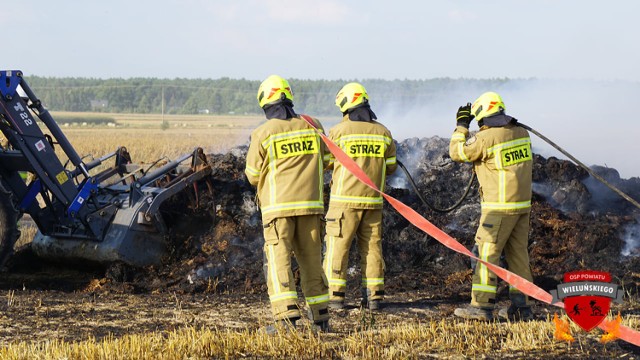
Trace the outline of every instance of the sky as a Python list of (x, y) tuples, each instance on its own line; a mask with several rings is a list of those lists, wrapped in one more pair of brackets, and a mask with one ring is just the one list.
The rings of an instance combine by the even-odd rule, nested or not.
[[(0, 23), (5, 33), (1, 68), (22, 70), (26, 76), (113, 78), (147, 77), (164, 78), (238, 78), (261, 80), (274, 73), (290, 79), (337, 79), (361, 81), (366, 84), (366, 79), (499, 78), (545, 80), (530, 88), (500, 89), (509, 112), (554, 140), (587, 164), (605, 164), (617, 168), (624, 177), (640, 176), (640, 160), (633, 156), (640, 148), (635, 139), (640, 133), (635, 111), (640, 97), (640, 42), (636, 39), (640, 32), (640, 1), (547, 0), (349, 1), (322, 0), (174, 0), (100, 1), (0, 0)], [(471, 101), (487, 89), (459, 89), (460, 98), (446, 98), (440, 106), (415, 104), (412, 119), (394, 119), (388, 126), (397, 133), (418, 136), (450, 136), (450, 122), (458, 105)], [(393, 119), (395, 112), (384, 102), (384, 94), (369, 94), (385, 117)]]

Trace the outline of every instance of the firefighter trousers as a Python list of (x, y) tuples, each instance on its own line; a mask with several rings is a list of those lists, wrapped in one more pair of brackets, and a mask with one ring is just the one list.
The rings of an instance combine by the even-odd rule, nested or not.
[(301, 287), (308, 307), (311, 319), (315, 322), (329, 320), (328, 305), (329, 300), (327, 282), (322, 269), (322, 224), (321, 215), (306, 215), (277, 218), (263, 226), (264, 230), (265, 246), (264, 244), (265, 276), (273, 315), (276, 320), (300, 318), (300, 312), (295, 280), (292, 270), (292, 254), (295, 255), (299, 267)]
[[(528, 251), (528, 240), (530, 213), (520, 214), (510, 214), (482, 213), (479, 226), (476, 235), (476, 243), (478, 247), (479, 258), (492, 264), (499, 265), (500, 257), (504, 250), (508, 270), (532, 282)], [(497, 276), (483, 264), (477, 261), (473, 277), (471, 305), (484, 308), (493, 308), (496, 300)], [(529, 298), (514, 288), (510, 287), (509, 293), (512, 304), (518, 307), (530, 306)]]
[(382, 300), (384, 296), (384, 263), (382, 251), (382, 209), (366, 209), (334, 208), (330, 207), (326, 216), (327, 223), (326, 228), (325, 242), (326, 250), (323, 265), (329, 284), (329, 291), (331, 300), (338, 301), (343, 301), (345, 297), (349, 252), (354, 235), (357, 239), (357, 246), (359, 251), (363, 293), (367, 300)]

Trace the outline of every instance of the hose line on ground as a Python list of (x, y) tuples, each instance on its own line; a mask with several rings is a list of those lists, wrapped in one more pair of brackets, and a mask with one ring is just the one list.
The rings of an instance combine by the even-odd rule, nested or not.
[(598, 180), (606, 186), (631, 203), (636, 207), (640, 208), (640, 203), (632, 198), (628, 195), (617, 188), (584, 164), (578, 160), (566, 151), (540, 133), (528, 126), (522, 123), (517, 122), (517, 124), (527, 130), (533, 133), (540, 138), (559, 151), (585, 170), (592, 176)]
[(398, 166), (402, 169), (410, 183), (414, 191), (420, 199), (424, 205), (428, 207), (437, 212), (444, 213), (450, 212), (460, 206), (466, 197), (469, 193), (474, 181), (475, 177), (475, 173), (473, 172), (470, 179), (465, 191), (461, 198), (455, 203), (451, 206), (445, 209), (441, 209), (428, 202), (422, 195), (418, 189), (413, 179), (410, 175), (408, 171), (402, 162), (397, 161)]

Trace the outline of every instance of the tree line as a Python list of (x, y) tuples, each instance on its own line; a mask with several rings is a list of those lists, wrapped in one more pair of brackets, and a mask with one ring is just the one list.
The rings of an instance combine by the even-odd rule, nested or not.
[[(256, 94), (260, 81), (253, 80), (224, 78), (214, 79), (182, 79), (135, 78), (121, 79), (72, 78), (60, 78), (31, 76), (26, 78), (31, 88), (47, 108), (54, 111), (134, 113), (197, 114), (201, 113), (214, 114), (260, 114), (261, 110), (257, 105)], [(412, 105), (417, 102), (428, 103), (436, 100), (444, 92), (465, 86), (477, 86), (483, 88), (496, 88), (515, 80), (503, 79), (486, 79), (482, 80), (468, 79), (437, 78), (422, 80), (386, 80), (378, 79), (360, 80), (372, 97), (399, 106)], [(336, 115), (337, 110), (334, 103), (336, 92), (349, 80), (317, 80), (289, 79), (294, 93), (295, 109), (316, 115)]]

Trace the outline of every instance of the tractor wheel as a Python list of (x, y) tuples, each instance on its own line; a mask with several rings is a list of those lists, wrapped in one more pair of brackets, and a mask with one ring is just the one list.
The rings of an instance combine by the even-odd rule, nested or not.
[(15, 208), (12, 199), (12, 194), (4, 189), (0, 183), (0, 268), (1, 268), (11, 253), (14, 245), (19, 236), (19, 232), (17, 223), (19, 218), (19, 213)]

